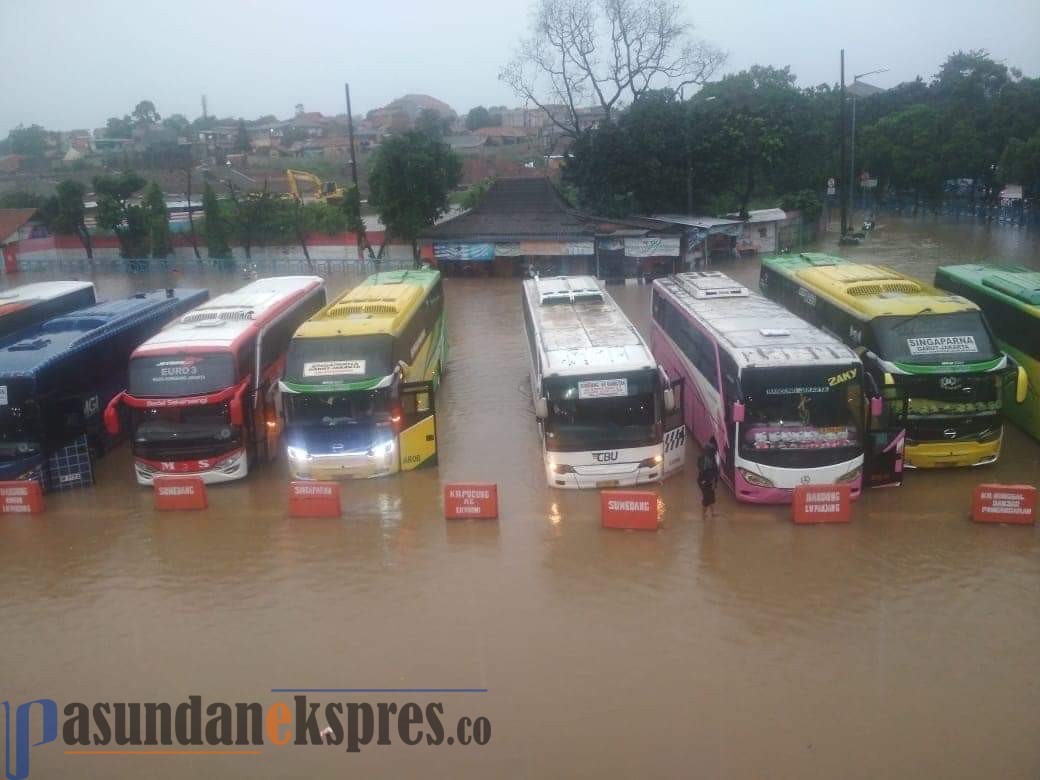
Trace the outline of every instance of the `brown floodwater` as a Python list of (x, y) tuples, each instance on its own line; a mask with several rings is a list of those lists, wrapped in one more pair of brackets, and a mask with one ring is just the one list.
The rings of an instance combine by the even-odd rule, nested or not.
[[(968, 520), (972, 489), (979, 481), (1038, 482), (1040, 444), (1011, 429), (999, 464), (985, 469), (910, 473), (901, 489), (869, 492), (856, 505), (848, 527), (794, 527), (787, 508), (738, 505), (720, 490), (720, 517), (704, 522), (690, 471), (660, 485), (665, 524), (657, 534), (600, 530), (597, 494), (552, 491), (544, 480), (527, 379), (517, 281), (452, 279), (446, 283), (451, 355), (438, 406), (440, 467), (391, 478), (347, 484), (341, 520), (288, 520), (285, 460), (238, 483), (210, 487), (208, 512), (156, 514), (149, 489), (136, 486), (125, 446), (101, 461), (96, 487), (49, 498), (39, 518), (0, 518), (0, 698), (15, 703), (46, 697), (63, 702), (181, 702), (198, 693), (206, 703), (290, 700), (271, 688), (477, 688), (487, 693), (312, 694), (312, 701), (443, 701), (449, 734), (458, 716), (487, 716), (493, 731), (487, 746), (368, 746), (355, 755), (333, 747), (262, 746), (260, 755), (73, 756), (57, 743), (32, 750), (32, 777), (605, 777), (1036, 778), (1040, 770), (1040, 532), (1036, 527), (979, 527)], [(847, 254), (884, 261), (927, 278), (940, 262), (1001, 258), (1040, 267), (1035, 236), (1010, 228), (880, 218), (877, 233)], [(492, 481), (500, 486), (500, 520), (445, 522), (440, 515), (440, 486), (446, 481)], [(95, 277), (104, 296), (171, 283), (227, 290), (244, 282), (237, 276), (185, 272)], [(611, 288), (638, 326), (647, 329), (648, 288)], [(717, 266), (748, 283), (757, 279), (757, 262), (744, 260)], [(332, 273), (332, 291), (357, 282), (358, 274)]]

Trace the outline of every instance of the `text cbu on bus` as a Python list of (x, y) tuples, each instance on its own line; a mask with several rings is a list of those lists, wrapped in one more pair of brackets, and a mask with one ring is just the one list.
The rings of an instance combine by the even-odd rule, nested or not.
[(634, 485), (661, 480), (681, 469), (685, 458), (685, 429), (682, 422), (682, 382), (672, 380), (659, 365), (643, 339), (615, 302), (591, 276), (541, 278), (524, 280), (522, 302), (530, 363), (530, 378), (548, 485), (563, 488), (598, 488)]

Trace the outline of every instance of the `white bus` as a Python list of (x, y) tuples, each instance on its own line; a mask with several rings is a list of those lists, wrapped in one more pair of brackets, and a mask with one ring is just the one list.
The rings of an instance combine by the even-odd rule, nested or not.
[(531, 386), (542, 443), (548, 485), (563, 488), (598, 488), (628, 486), (661, 480), (683, 467), (685, 452), (685, 431), (681, 418), (681, 382), (672, 382), (655, 360), (644, 340), (613, 300), (591, 276), (526, 279), (523, 289), (523, 308), (530, 361)]
[(714, 437), (719, 445), (720, 473), (740, 501), (763, 503), (790, 503), (796, 485), (849, 483), (853, 497), (864, 487), (901, 483), (903, 431), (897, 415), (892, 415), (895, 427), (887, 427), (880, 391), (864, 371), (859, 357), (845, 344), (719, 272), (690, 272), (655, 280), (653, 286), (651, 343), (654, 355), (671, 375), (683, 378), (685, 419), (692, 436), (703, 445)]

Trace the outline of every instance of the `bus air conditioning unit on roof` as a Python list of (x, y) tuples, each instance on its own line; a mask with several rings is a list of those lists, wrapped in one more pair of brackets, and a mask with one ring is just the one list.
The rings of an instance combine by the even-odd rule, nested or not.
[(210, 327), (229, 321), (245, 321), (254, 319), (254, 311), (250, 309), (205, 309), (187, 313), (179, 320), (183, 324), (193, 324)]
[(580, 278), (555, 277), (537, 280), (540, 305), (548, 305), (562, 303), (589, 302), (603, 301), (603, 294), (599, 287)]
[(749, 292), (747, 288), (719, 272), (687, 272), (678, 276), (683, 285), (692, 296), (697, 299), (749, 297)]

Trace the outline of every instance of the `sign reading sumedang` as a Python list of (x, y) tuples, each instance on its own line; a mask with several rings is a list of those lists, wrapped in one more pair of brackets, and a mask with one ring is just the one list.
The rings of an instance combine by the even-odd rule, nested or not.
[[(116, 755), (262, 755), (266, 746), (337, 747), (348, 753), (397, 744), (408, 746), (485, 746), (491, 739), (491, 722), (484, 716), (448, 717), (443, 701), (428, 701), (428, 694), (487, 693), (486, 689), (303, 689), (289, 700), (270, 703), (205, 701), (197, 694), (181, 702), (70, 702), (62, 706), (52, 699), (38, 699), (15, 705), (2, 701), (6, 725), (6, 777), (10, 780), (24, 780), (29, 777), (32, 750), (54, 743), (63, 743), (67, 757), (110, 753)], [(311, 700), (310, 693), (350, 693), (423, 694), (422, 701), (400, 703), (389, 701)], [(272, 693), (293, 693), (293, 689), (272, 689)], [(35, 743), (30, 740), (30, 732), (40, 737)]]

